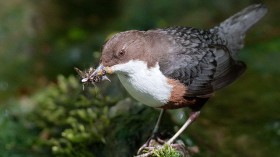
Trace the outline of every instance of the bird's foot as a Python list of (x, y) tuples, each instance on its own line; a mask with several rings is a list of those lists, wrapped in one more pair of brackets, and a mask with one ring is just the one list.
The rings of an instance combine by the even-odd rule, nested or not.
[(156, 135), (152, 135), (142, 146), (138, 149), (137, 154), (140, 154), (147, 151), (148, 150), (152, 149), (156, 143), (160, 143), (164, 142), (164, 141), (160, 139), (161, 138), (154, 136)]
[(156, 150), (163, 149), (166, 144), (173, 148), (174, 149), (184, 156), (186, 155), (184, 154), (189, 154), (187, 150), (186, 149), (185, 144), (181, 141), (183, 140), (177, 140), (176, 143), (168, 144), (167, 141), (168, 140), (163, 140), (158, 137), (154, 138), (149, 139), (142, 147), (141, 146), (137, 153), (137, 156), (134, 157), (147, 157), (151, 156), (154, 152)]

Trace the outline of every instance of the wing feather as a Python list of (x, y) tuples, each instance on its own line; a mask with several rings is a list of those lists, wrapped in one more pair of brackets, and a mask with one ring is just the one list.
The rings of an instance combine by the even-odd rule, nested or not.
[(161, 69), (164, 74), (165, 75), (170, 78), (176, 79), (183, 83), (188, 87), (186, 96), (193, 97), (204, 97), (210, 95), (217, 90), (222, 88), (228, 85), (238, 78), (245, 70), (245, 65), (243, 62), (237, 61), (233, 59), (230, 52), (225, 45), (225, 41), (223, 41), (216, 36), (212, 34), (208, 31), (196, 30), (198, 29), (176, 27), (167, 29), (177, 45), (181, 49), (174, 49), (171, 55), (162, 62), (160, 62)]

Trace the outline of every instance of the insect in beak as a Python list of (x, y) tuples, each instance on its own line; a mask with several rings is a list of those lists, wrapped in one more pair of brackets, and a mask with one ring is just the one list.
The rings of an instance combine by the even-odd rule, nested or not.
[(108, 68), (104, 67), (101, 63), (97, 68), (98, 69), (95, 69), (91, 67), (87, 70), (84, 71), (84, 72), (77, 68), (76, 67), (74, 68), (81, 78), (81, 82), (83, 83), (83, 88), (84, 90), (84, 85), (90, 83), (94, 85), (99, 82), (104, 81), (106, 80), (111, 82), (109, 78), (105, 75), (108, 73), (110, 74), (111, 72), (110, 68)]

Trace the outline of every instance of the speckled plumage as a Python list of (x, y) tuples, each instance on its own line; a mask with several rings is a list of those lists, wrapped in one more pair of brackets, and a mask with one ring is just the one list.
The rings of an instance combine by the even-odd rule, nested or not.
[(167, 57), (163, 57), (159, 62), (162, 72), (168, 77), (176, 79), (183, 83), (188, 87), (188, 91), (186, 96), (204, 97), (223, 87), (227, 85), (236, 79), (245, 69), (245, 64), (239, 61), (233, 59), (231, 51), (227, 47), (227, 41), (216, 34), (210, 32), (206, 30), (201, 30), (189, 27), (172, 27), (170, 28), (162, 29), (157, 31), (166, 34), (167, 39), (173, 44), (173, 48)]
[(237, 53), (244, 45), (245, 32), (264, 16), (267, 10), (264, 6), (259, 4), (249, 6), (226, 20), (219, 25), (209, 30), (203, 30), (190, 27), (173, 27), (143, 31), (132, 30), (118, 33), (106, 42), (103, 48), (100, 64), (98, 67), (99, 71), (93, 73), (93, 76), (98, 74), (103, 76), (103, 69), (107, 73), (113, 73), (117, 74), (121, 82), (130, 94), (135, 99), (149, 106), (163, 109), (160, 115), (153, 133), (156, 133), (163, 114), (165, 109), (174, 109), (184, 107), (189, 107), (192, 111), (188, 119), (185, 123), (172, 138), (166, 142), (170, 145), (199, 115), (201, 108), (215, 91), (228, 85), (237, 79), (245, 71), (245, 64), (237, 59)]
[[(180, 82), (182, 87), (184, 85), (186, 90), (184, 96), (180, 99), (186, 99), (195, 98), (197, 99), (210, 97), (215, 91), (228, 85), (238, 78), (245, 71), (245, 64), (237, 59), (236, 54), (243, 46), (245, 33), (251, 27), (265, 15), (267, 9), (262, 5), (252, 5), (239, 12), (212, 29), (206, 30), (198, 29), (190, 27), (173, 27), (143, 31), (134, 30), (118, 33), (105, 43), (102, 53), (101, 64), (107, 67), (112, 67), (119, 64), (124, 64), (134, 60), (137, 61), (143, 61), (149, 69), (159, 64), (159, 69), (164, 76), (168, 79), (173, 79)], [(137, 73), (137, 69), (134, 69), (133, 73), (125, 74), (129, 77)], [(153, 90), (143, 94), (154, 95)], [(178, 106), (184, 106), (173, 101), (169, 101)], [(183, 89), (181, 88), (174, 87), (174, 89)], [(180, 86), (177, 82), (175, 86)], [(183, 92), (181, 91), (172, 91), (175, 92)], [(182, 102), (190, 102), (188, 101), (179, 101)], [(136, 91), (141, 89), (135, 89)], [(134, 97), (138, 97), (136, 94)], [(158, 81), (154, 79), (153, 81)]]
[(247, 30), (263, 17), (267, 10), (263, 5), (252, 5), (226, 20), (219, 25), (209, 30), (203, 30), (190, 27), (173, 27), (155, 30), (166, 35), (165, 36), (172, 44), (173, 49), (171, 53), (169, 53), (168, 58), (164, 58), (159, 62), (162, 72), (167, 76), (179, 80), (188, 87), (188, 96), (201, 96), (203, 97), (231, 83), (243, 73), (245, 69), (245, 64), (242, 62), (237, 60), (236, 53), (243, 47), (245, 34)]

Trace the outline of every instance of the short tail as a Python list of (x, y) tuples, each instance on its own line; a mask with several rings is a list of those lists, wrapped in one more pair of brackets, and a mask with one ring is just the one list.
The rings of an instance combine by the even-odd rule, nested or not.
[(246, 8), (227, 19), (218, 26), (212, 29), (211, 31), (214, 31), (218, 33), (220, 37), (224, 38), (228, 43), (228, 48), (232, 51), (230, 52), (235, 53), (243, 47), (244, 41), (245, 33), (266, 14), (267, 10), (267, 9), (264, 5), (260, 4), (255, 4)]

